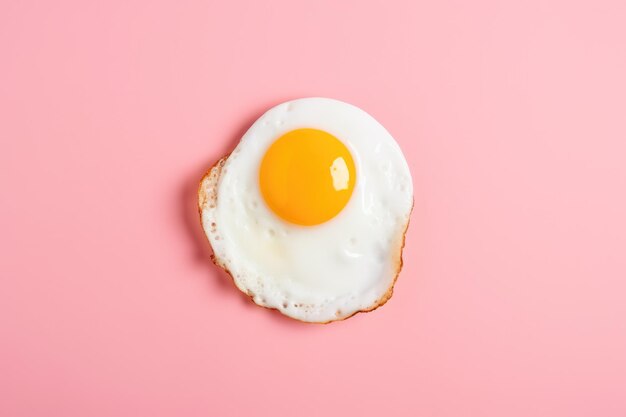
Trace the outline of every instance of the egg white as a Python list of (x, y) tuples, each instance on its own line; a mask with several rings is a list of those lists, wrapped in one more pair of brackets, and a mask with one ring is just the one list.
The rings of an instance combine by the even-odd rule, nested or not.
[[(202, 224), (213, 249), (215, 262), (229, 272), (238, 288), (250, 296), (259, 305), (277, 309), (286, 315), (306, 322), (327, 322), (343, 319), (361, 311), (368, 311), (384, 304), (391, 295), (393, 285), (402, 265), (401, 253), (413, 203), (412, 180), (406, 160), (394, 139), (374, 118), (355, 106), (329, 98), (304, 98), (280, 104), (268, 111), (253, 124), (230, 155), (219, 161), (202, 180), (198, 194)], [(333, 219), (317, 226), (300, 226), (283, 221), (266, 204), (259, 190), (259, 167), (264, 154), (274, 141), (287, 132), (301, 128), (313, 128), (323, 130), (335, 136), (349, 148), (356, 166), (356, 184), (350, 200), (344, 209)]]

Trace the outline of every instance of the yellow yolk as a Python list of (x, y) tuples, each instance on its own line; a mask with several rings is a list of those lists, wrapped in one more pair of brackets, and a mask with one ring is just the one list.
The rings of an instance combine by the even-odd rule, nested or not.
[(355, 184), (356, 176), (354, 161), (347, 147), (333, 135), (320, 130), (305, 128), (288, 132), (275, 141), (267, 151), (261, 163), (259, 178), (261, 192), (268, 206), (281, 218), (289, 222), (307, 226), (316, 225), (329, 220), (338, 214), (349, 201)]

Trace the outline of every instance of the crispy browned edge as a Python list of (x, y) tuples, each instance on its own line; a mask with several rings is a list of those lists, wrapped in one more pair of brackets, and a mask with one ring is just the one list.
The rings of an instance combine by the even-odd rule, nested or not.
[[(277, 308), (260, 305), (254, 302), (254, 294), (242, 291), (255, 305), (271, 310), (276, 310), (285, 316), (300, 322), (310, 324), (327, 324), (348, 319), (359, 313), (367, 313), (375, 310), (384, 305), (393, 295), (393, 290), (403, 266), (403, 252), (405, 245), (406, 235), (410, 221), (410, 214), (412, 213), (414, 205), (414, 200), (413, 200), (408, 220), (403, 233), (402, 242), (400, 250), (400, 257), (397, 268), (396, 274), (392, 282), (387, 291), (374, 305), (369, 308), (358, 310), (348, 316), (322, 322), (304, 321), (285, 314)], [(201, 226), (210, 245), (211, 243), (202, 221), (202, 213), (205, 203), (210, 199), (204, 194), (202, 185), (206, 177), (210, 175), (212, 169), (222, 162), (226, 161), (230, 155), (230, 152), (223, 157), (217, 160), (205, 173), (200, 180), (197, 193), (198, 199), (198, 208)], [(229, 275), (234, 286), (241, 291), (234, 282), (234, 276), (228, 268), (218, 260), (214, 253), (211, 253), (210, 258), (215, 265), (223, 270)], [(221, 176), (221, 169), (217, 174)], [(217, 202), (217, 195), (214, 200)]]

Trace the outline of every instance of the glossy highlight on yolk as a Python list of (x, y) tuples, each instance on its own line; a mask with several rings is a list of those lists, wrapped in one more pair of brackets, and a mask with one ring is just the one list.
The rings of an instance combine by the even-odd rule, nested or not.
[(309, 226), (320, 224), (329, 220), (338, 214), (348, 202), (353, 192), (356, 178), (355, 164), (347, 147), (333, 135), (317, 129), (305, 128), (291, 131), (278, 138), (270, 147), (264, 156), (260, 166), (259, 179), (261, 192), (268, 206), (280, 217), (286, 221), (300, 225)]

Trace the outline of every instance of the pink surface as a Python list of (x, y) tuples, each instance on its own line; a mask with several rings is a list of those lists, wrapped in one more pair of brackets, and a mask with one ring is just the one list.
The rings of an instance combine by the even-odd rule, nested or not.
[[(624, 1), (316, 1), (305, 6), (296, 2), (4, 1), (0, 5), (0, 416), (508, 416), (626, 416), (626, 25)], [(200, 230), (193, 199), (197, 182), (208, 165), (231, 148), (251, 122), (269, 107), (287, 99), (315, 95), (333, 97), (358, 105), (376, 117), (398, 139), (412, 170), (416, 194), (403, 271), (392, 300), (379, 311), (327, 326), (301, 324), (250, 304), (209, 261), (209, 248)]]

